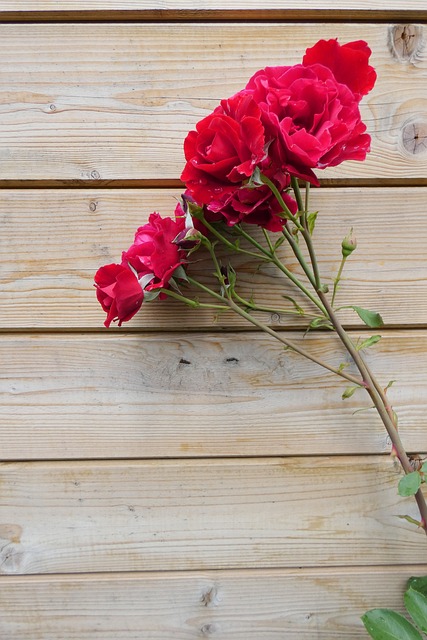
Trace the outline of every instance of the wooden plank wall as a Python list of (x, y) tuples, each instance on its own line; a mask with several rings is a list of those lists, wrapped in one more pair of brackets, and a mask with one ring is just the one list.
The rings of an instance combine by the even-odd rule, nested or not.
[[(341, 383), (228, 315), (215, 318), (208, 310), (195, 313), (169, 302), (151, 306), (122, 329), (105, 330), (91, 282), (98, 266), (117, 259), (152, 210), (170, 215), (180, 191), (179, 175), (183, 164), (182, 142), (187, 131), (223, 98), (242, 87), (254, 70), (269, 64), (293, 64), (317, 38), (368, 39), (379, 81), (361, 107), (374, 143), (367, 163), (349, 163), (327, 172), (312, 199), (321, 212), (317, 235), (323, 272), (332, 276), (338, 266), (340, 239), (354, 226), (360, 244), (348, 266), (342, 300), (380, 309), (386, 322), (382, 340), (367, 356), (383, 382), (398, 380), (389, 392), (399, 414), (402, 437), (409, 452), (427, 453), (426, 409), (427, 361), (427, 12), (424, 0), (409, 0), (398, 7), (383, 0), (325, 0), (172, 1), (108, 0), (67, 1), (1, 0), (0, 5), (0, 407), (0, 637), (6, 640), (189, 640), (210, 637), (226, 640), (321, 640), (367, 638), (359, 616), (374, 605), (400, 608), (406, 578), (427, 573), (426, 536), (397, 516), (416, 513), (414, 502), (397, 497), (398, 469), (389, 455), (389, 442), (374, 412), (353, 413), (367, 402), (357, 394), (343, 404)], [(263, 318), (339, 365), (343, 357), (337, 342), (323, 333), (303, 338), (302, 325), (277, 317)], [(278, 299), (282, 285), (265, 268), (254, 275), (244, 263), (242, 282), (248, 293), (258, 284), (267, 303)], [(356, 337), (367, 334), (351, 315), (343, 316)], [(200, 269), (209, 280), (209, 264), (200, 262)]]

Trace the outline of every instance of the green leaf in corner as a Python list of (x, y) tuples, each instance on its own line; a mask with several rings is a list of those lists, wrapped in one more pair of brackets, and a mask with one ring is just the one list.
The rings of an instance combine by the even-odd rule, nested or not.
[(408, 587), (412, 588), (414, 590), (427, 596), (427, 576), (417, 577), (412, 576), (414, 577), (409, 578), (408, 583)]
[(427, 462), (424, 462), (424, 463), (421, 468), (421, 472), (425, 474), (427, 474)]
[(401, 478), (398, 485), (398, 492), (401, 497), (408, 497), (413, 495), (417, 492), (420, 487), (421, 483), (421, 475), (417, 470), (408, 474)]
[(376, 312), (364, 309), (358, 306), (352, 305), (349, 307), (352, 308), (366, 325), (371, 328), (379, 328), (383, 327), (384, 323), (382, 318), (380, 314)]
[(387, 609), (372, 609), (362, 616), (362, 621), (371, 638), (375, 640), (422, 640), (422, 637), (415, 627), (405, 618), (395, 611)]
[(427, 597), (411, 587), (405, 592), (404, 599), (404, 603), (407, 610), (417, 626), (425, 633), (427, 633)]
[(381, 335), (374, 335), (369, 338), (363, 341), (356, 346), (356, 350), (358, 351), (369, 347), (377, 343), (381, 340)]

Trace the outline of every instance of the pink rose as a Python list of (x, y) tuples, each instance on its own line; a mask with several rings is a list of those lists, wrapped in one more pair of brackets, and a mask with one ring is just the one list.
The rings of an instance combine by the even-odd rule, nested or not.
[[(275, 168), (318, 185), (313, 169), (323, 169), (329, 166), (335, 166), (346, 160), (364, 160), (370, 146), (370, 136), (365, 133), (366, 127), (361, 120), (359, 109), (360, 91), (355, 95), (349, 86), (365, 91), (374, 81), (372, 74), (365, 69), (364, 79), (359, 86), (354, 78), (350, 78), (345, 84), (336, 78), (332, 70), (320, 62), (314, 62), (317, 56), (324, 62), (328, 48), (318, 43), (305, 56), (312, 64), (297, 65), (290, 67), (268, 67), (257, 72), (249, 81), (246, 88), (252, 95), (262, 112), (261, 120), (264, 126), (269, 158)], [(349, 74), (355, 71), (354, 57), (359, 50), (366, 59), (366, 51), (359, 42), (356, 46), (345, 49), (350, 55)], [(336, 65), (340, 79), (345, 75), (345, 56), (341, 56), (341, 63)]]
[(148, 223), (138, 229), (136, 233), (134, 242), (129, 249), (122, 254), (122, 266), (130, 265), (136, 272), (144, 290), (149, 291), (160, 288), (167, 288), (170, 279), (177, 268), (186, 263), (186, 253), (172, 242), (184, 228), (185, 224), (184, 219), (179, 217), (174, 220), (169, 217), (163, 218), (157, 213), (151, 213)]
[(107, 315), (104, 325), (108, 328), (112, 321), (119, 320), (119, 326), (124, 322), (130, 320), (137, 312), (142, 304), (144, 296), (143, 290), (135, 275), (130, 269), (118, 264), (110, 264), (102, 267), (98, 270), (95, 276), (95, 282), (97, 298)]

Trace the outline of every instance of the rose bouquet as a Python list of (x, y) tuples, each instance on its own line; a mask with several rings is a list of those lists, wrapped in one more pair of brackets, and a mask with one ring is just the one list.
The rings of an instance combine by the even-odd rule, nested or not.
[[(360, 352), (379, 341), (377, 333), (356, 344), (342, 326), (335, 300), (345, 263), (357, 245), (351, 232), (342, 241), (341, 264), (331, 286), (326, 284), (320, 272), (313, 237), (318, 212), (310, 211), (310, 186), (320, 186), (316, 172), (349, 160), (363, 161), (370, 149), (370, 137), (362, 120), (359, 108), (360, 100), (374, 87), (376, 72), (368, 63), (371, 52), (364, 40), (339, 45), (338, 40), (320, 41), (306, 51), (301, 64), (265, 68), (255, 73), (241, 91), (224, 100), (187, 135), (184, 145), (186, 163), (181, 176), (186, 189), (171, 218), (152, 213), (147, 223), (137, 230), (133, 244), (122, 255), (121, 263), (102, 266), (95, 275), (96, 296), (107, 315), (104, 325), (127, 322), (147, 303), (173, 297), (194, 308), (212, 308), (220, 312), (234, 312), (284, 345), (345, 380), (344, 399), (349, 397), (358, 389), (364, 389), (383, 422), (392, 443), (392, 453), (401, 463), (404, 473), (399, 483), (399, 493), (404, 496), (414, 495), (420, 512), (419, 520), (403, 516), (426, 531), (427, 507), (421, 488), (427, 472), (427, 463), (415, 468), (405, 451), (398, 433), (397, 417), (388, 399), (386, 387), (379, 383)], [(356, 366), (357, 374), (349, 373), (345, 362), (337, 368), (322, 360), (258, 319), (255, 311), (295, 315), (306, 318), (308, 330), (333, 330)], [(231, 255), (241, 255), (256, 267), (265, 263), (274, 268), (296, 288), (305, 301), (304, 308), (291, 296), (284, 296), (288, 307), (272, 308), (257, 303), (255, 294), (246, 300), (240, 289), (238, 269), (230, 261)], [(198, 279), (196, 251), (205, 251), (212, 263), (216, 284)], [(378, 329), (383, 323), (379, 313), (347, 304), (369, 328)], [(302, 276), (289, 269), (282, 257), (281, 245), (287, 246), (300, 265)]]

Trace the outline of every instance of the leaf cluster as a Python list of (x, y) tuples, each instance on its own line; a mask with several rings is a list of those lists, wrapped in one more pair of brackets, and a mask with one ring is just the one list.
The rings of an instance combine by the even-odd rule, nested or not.
[(404, 597), (404, 603), (407, 611), (413, 622), (411, 622), (405, 617), (399, 613), (391, 609), (383, 609), (379, 608), (368, 611), (362, 617), (362, 621), (371, 638), (375, 640), (423, 640), (427, 634), (427, 576), (422, 577), (413, 577), (409, 579)]

